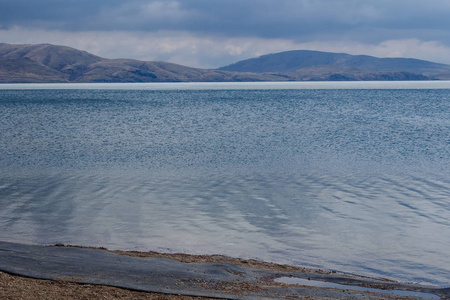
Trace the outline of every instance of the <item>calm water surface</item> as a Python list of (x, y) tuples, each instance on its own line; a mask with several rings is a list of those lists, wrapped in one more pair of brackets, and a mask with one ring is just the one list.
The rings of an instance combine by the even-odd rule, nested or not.
[(450, 88), (449, 82), (427, 83), (377, 83), (167, 84), (141, 85), (0, 85), (0, 240), (36, 244), (73, 244), (121, 249), (220, 254), (356, 273), (438, 286), (450, 286)]

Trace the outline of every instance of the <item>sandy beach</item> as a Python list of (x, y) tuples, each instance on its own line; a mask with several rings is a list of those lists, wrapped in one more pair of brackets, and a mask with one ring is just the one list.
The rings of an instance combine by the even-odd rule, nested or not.
[(174, 299), (188, 300), (193, 299), (212, 299), (214, 298), (194, 297), (178, 295), (168, 295), (159, 293), (141, 292), (107, 286), (84, 284), (79, 284), (61, 281), (35, 279), (11, 275), (0, 271), (0, 298), (5, 299), (93, 299), (165, 299), (169, 300)]
[[(136, 291), (126, 289), (102, 285), (82, 284), (75, 283), (64, 280), (47, 280), (31, 278), (0, 272), (0, 298), (3, 299), (92, 299), (157, 299), (166, 300), (178, 299), (182, 300), (207, 299), (217, 299), (217, 298), (189, 296)], [(309, 269), (263, 262), (255, 260), (247, 260), (217, 255), (192, 255), (180, 253), (172, 254), (155, 252), (123, 251), (110, 251), (101, 247), (100, 250), (108, 251), (113, 253), (135, 257), (154, 257), (171, 259), (186, 263), (231, 263), (238, 266), (265, 269), (269, 270), (292, 271), (305, 271)], [(309, 271), (323, 272), (319, 270), (311, 270)], [(79, 247), (81, 248), (90, 249), (89, 247)], [(241, 287), (242, 292), (246, 287)], [(79, 248), (78, 246), (66, 246), (73, 247)], [(59, 248), (64, 245), (58, 245)]]
[[(88, 284), (79, 284), (61, 280), (46, 280), (30, 278), (0, 272), (0, 298), (3, 299), (95, 299), (153, 299), (170, 300), (177, 299), (181, 300), (208, 299), (216, 299), (218, 298), (188, 296), (136, 291), (114, 287)], [(277, 270), (292, 271), (296, 270), (301, 271), (307, 269), (290, 266), (262, 262), (255, 260), (247, 260), (217, 255), (201, 255), (173, 254), (153, 252), (123, 251), (110, 251), (114, 253), (136, 257), (156, 257), (173, 259), (181, 262), (190, 263), (215, 263), (224, 262), (242, 266), (272, 270)]]
[[(214, 255), (197, 255), (128, 251), (109, 251), (105, 249), (58, 245), (52, 246), (37, 246), (0, 242), (0, 299), (215, 299), (219, 298), (228, 299), (361, 299), (448, 299), (450, 293), (449, 289), (440, 289), (399, 283), (386, 279), (378, 279), (323, 270), (316, 270), (279, 264)], [(274, 280), (279, 278), (302, 279), (331, 284), (336, 286), (324, 287), (295, 283), (285, 283)]]

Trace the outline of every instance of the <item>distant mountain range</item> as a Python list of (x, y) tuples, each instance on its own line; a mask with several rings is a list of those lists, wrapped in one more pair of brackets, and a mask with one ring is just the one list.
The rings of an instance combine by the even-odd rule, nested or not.
[(0, 83), (23, 83), (44, 82), (48, 83), (65, 82), (218, 82), (249, 81), (278, 81), (369, 80), (429, 80), (450, 79), (450, 65), (440, 64), (416, 59), (394, 58), (378, 58), (369, 56), (301, 50), (276, 53), (238, 62), (218, 69), (205, 69), (193, 68), (166, 62), (144, 61), (128, 59), (107, 59), (69, 47), (48, 44), (30, 45), (16, 45), (0, 43)]
[(287, 74), (295, 80), (410, 80), (433, 79), (450, 79), (450, 65), (409, 58), (380, 58), (364, 55), (351, 55), (343, 53), (334, 53), (304, 50), (297, 50), (265, 55), (259, 57), (241, 61), (218, 69), (236, 72), (270, 73)]
[(178, 82), (191, 81), (196, 82), (205, 81), (252, 81), (277, 80), (277, 76), (258, 74), (251, 74), (247, 77), (246, 73), (191, 68), (175, 64), (163, 62), (148, 62), (129, 59), (107, 59), (96, 56), (87, 52), (63, 46), (57, 46), (48, 44), (30, 45), (13, 45), (2, 43), (0, 47), (0, 82), (4, 83), (58, 82)]

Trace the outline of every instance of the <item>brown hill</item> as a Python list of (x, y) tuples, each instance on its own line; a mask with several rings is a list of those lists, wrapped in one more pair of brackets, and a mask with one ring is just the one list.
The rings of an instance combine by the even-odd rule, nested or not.
[[(222, 82), (245, 81), (318, 81), (329, 80), (333, 81), (352, 80), (413, 80), (450, 79), (450, 66), (411, 59), (381, 59), (365, 56), (353, 56), (346, 54), (337, 54), (313, 51), (292, 51), (284, 53), (273, 54), (240, 62), (217, 70), (193, 68), (167, 62), (141, 61), (129, 59), (105, 59), (87, 52), (68, 47), (48, 44), (30, 45), (16, 45), (0, 43), (0, 83), (62, 82)], [(390, 63), (397, 62), (397, 68)]]
[[(399, 80), (432, 79), (450, 79), (450, 65), (431, 62), (423, 60), (408, 58), (380, 58), (364, 55), (353, 55), (342, 53), (335, 53), (305, 50), (295, 50), (265, 55), (241, 61), (219, 69), (233, 72), (274, 73), (283, 73), (292, 75), (297, 80), (315, 80), (311, 78), (317, 78), (317, 80), (326, 80), (327, 76), (331, 81), (333, 77), (352, 80)], [(310, 76), (305, 74), (313, 72), (315, 76)]]
[(257, 74), (193, 68), (166, 62), (147, 62), (129, 59), (106, 59), (69, 47), (46, 44), (32, 45), (13, 45), (2, 43), (0, 47), (0, 83), (31, 82), (186, 82), (245, 81), (274, 81), (285, 80), (284, 76), (265, 74)]

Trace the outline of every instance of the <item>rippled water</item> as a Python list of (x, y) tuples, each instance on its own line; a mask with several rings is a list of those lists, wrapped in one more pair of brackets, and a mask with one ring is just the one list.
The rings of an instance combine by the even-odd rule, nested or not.
[(112, 88), (70, 85), (62, 89), (44, 85), (0, 88), (0, 240), (38, 244), (57, 243), (102, 246), (114, 249), (152, 250), (197, 253), (215, 253), (330, 269), (450, 287), (450, 137), (450, 89), (364, 89), (343, 89), (338, 86), (295, 88), (285, 85), (277, 86), (214, 84), (200, 86), (175, 84), (143, 87), (118, 85)]

